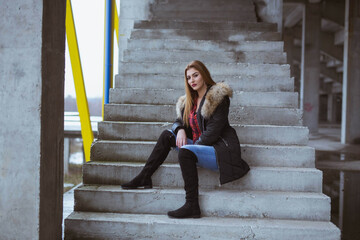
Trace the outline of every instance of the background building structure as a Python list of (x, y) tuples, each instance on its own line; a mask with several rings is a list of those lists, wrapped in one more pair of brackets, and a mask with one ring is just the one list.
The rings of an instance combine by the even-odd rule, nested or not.
[[(61, 239), (63, 155), (63, 108), (65, 32), (65, 1), (15, 1), (1, 1), (0, 28), (0, 85), (0, 105), (3, 113), (0, 117), (1, 128), (0, 133), (0, 172), (1, 176), (0, 191), (0, 238), (9, 239)], [(275, 1), (255, 0), (259, 20), (278, 23), (278, 31), (282, 32), (287, 54), (287, 60), (291, 67), (291, 73), (295, 80), (295, 88), (299, 93), (301, 107), (304, 111), (304, 122), (313, 134), (317, 133), (319, 122), (342, 124), (342, 143), (359, 143), (360, 133), (360, 69), (360, 3), (355, 0), (338, 1), (334, 0), (311, 1), (305, 0), (279, 0)], [(127, 16), (148, 17), (146, 1), (136, 0), (120, 11)], [(133, 19), (125, 19), (121, 32), (119, 58), (123, 60), (123, 53), (133, 25)]]

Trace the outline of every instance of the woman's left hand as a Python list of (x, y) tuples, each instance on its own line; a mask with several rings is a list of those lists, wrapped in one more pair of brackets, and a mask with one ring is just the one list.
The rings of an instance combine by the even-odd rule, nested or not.
[(184, 129), (180, 129), (177, 134), (176, 141), (176, 146), (179, 148), (183, 147), (182, 146), (187, 144), (187, 137)]

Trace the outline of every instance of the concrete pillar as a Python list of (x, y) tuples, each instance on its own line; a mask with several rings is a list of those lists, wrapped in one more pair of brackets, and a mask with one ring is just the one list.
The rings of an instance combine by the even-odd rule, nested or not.
[(256, 6), (257, 11), (257, 15), (260, 19), (262, 22), (276, 23), (278, 27), (278, 32), (282, 32), (283, 28), (282, 15), (283, 17), (283, 0), (253, 0)]
[(300, 91), (301, 85), (300, 87), (301, 77), (301, 68), (300, 70), (299, 65), (293, 65), (294, 69), (293, 67), (294, 81), (294, 91), (298, 93), (299, 93), (298, 99), (299, 105), (300, 103)]
[(304, 48), (304, 76), (303, 95), (304, 125), (308, 127), (311, 133), (316, 133), (318, 130), (319, 108), (319, 98), (320, 76), (320, 42), (321, 20), (321, 3), (306, 3), (305, 8), (305, 14), (304, 25), (305, 29)]
[(327, 90), (327, 122), (329, 123), (333, 123), (334, 121), (333, 117), (334, 115), (334, 96), (332, 92), (333, 84), (334, 83), (328, 83)]
[(346, 0), (345, 11), (345, 35), (344, 39), (343, 84), (342, 116), (341, 141), (343, 144), (348, 143), (360, 142), (360, 67), (359, 69), (360, 63), (360, 2), (357, 0)]
[(0, 206), (0, 239), (61, 239), (63, 175), (63, 121), (64, 97), (63, 93), (64, 85), (65, 17), (65, 0), (50, 1), (16, 0), (10, 1), (0, 0), (0, 100)]
[(342, 93), (336, 93), (335, 100), (335, 108), (334, 115), (335, 123), (340, 124), (341, 124), (342, 107)]
[(287, 64), (291, 65), (290, 66), (291, 77), (294, 77), (294, 71), (293, 60), (294, 42), (293, 30), (288, 28), (285, 28), (283, 35), (284, 45), (284, 49), (287, 55)]
[[(287, 57), (287, 62), (290, 66), (290, 74), (292, 78), (293, 76), (294, 82), (294, 91), (299, 93), (300, 89), (300, 73), (299, 66), (294, 64), (294, 59), (296, 59), (296, 47), (294, 44), (294, 38), (295, 40), (293, 29), (288, 28), (284, 28), (283, 36), (284, 42), (284, 49), (286, 53)], [(298, 103), (300, 103), (300, 93), (298, 96)]]
[(342, 212), (342, 219), (340, 219), (342, 226), (341, 231), (342, 229), (342, 235), (343, 239), (355, 239), (359, 238), (360, 214), (358, 214), (360, 211), (360, 189), (358, 184), (360, 181), (360, 174), (357, 172), (353, 172), (349, 171), (347, 172), (340, 172), (344, 174), (343, 194), (343, 198), (342, 205), (340, 205), (340, 212)]

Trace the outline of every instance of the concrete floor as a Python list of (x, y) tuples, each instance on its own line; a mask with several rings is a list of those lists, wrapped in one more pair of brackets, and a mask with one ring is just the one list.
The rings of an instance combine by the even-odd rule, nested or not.
[[(342, 144), (340, 142), (340, 138), (341, 132), (340, 125), (321, 125), (318, 134), (311, 134), (309, 138), (309, 144), (307, 145), (314, 147), (317, 151), (321, 151), (333, 153), (341, 153), (348, 154), (351, 158), (351, 162), (347, 161), (343, 162), (330, 160), (321, 161), (321, 165), (317, 163), (317, 167), (328, 169), (336, 168), (337, 169), (345, 168), (350, 168), (353, 170), (360, 170), (360, 145)], [(74, 203), (74, 190), (77, 186), (72, 189), (64, 194), (63, 199), (63, 220), (73, 211)], [(64, 230), (64, 223), (63, 228)]]
[[(341, 134), (341, 129), (340, 125), (333, 125), (323, 124), (325, 125), (320, 125), (319, 132), (316, 134), (310, 134), (309, 141), (309, 146), (313, 146), (316, 150), (323, 151), (336, 152), (347, 153), (360, 156), (360, 145), (345, 144), (341, 144), (340, 142)], [(360, 160), (360, 157), (357, 159)]]
[(340, 125), (322, 125), (317, 134), (312, 134), (309, 138), (309, 146), (316, 148), (316, 167), (323, 171), (323, 193), (331, 197), (331, 221), (339, 227), (342, 231), (342, 240), (352, 240), (359, 239), (358, 228), (360, 222), (360, 218), (358, 214), (360, 201), (359, 195), (360, 191), (358, 185), (360, 177), (360, 145), (348, 144), (341, 144), (340, 141), (341, 130)]
[(354, 171), (360, 171), (360, 145), (348, 144), (341, 144), (340, 142), (341, 130), (340, 125), (322, 125), (317, 134), (311, 134), (309, 138), (309, 146), (316, 148), (316, 168), (323, 170), (331, 170)]

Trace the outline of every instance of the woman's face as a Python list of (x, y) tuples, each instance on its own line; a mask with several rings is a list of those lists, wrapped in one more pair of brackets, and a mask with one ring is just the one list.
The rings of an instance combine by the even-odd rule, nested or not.
[(187, 81), (189, 85), (193, 90), (198, 91), (203, 89), (204, 87), (206, 90), (206, 86), (205, 82), (202, 77), (198, 70), (197, 70), (194, 68), (189, 68), (186, 73), (187, 79)]

